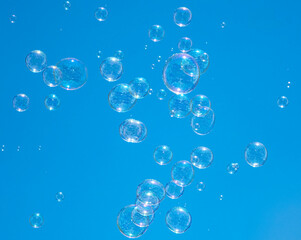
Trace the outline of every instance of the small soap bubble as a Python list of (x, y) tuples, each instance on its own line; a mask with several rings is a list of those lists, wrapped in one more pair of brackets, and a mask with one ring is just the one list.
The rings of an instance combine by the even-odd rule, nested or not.
[(198, 185), (196, 186), (198, 191), (203, 191), (204, 190), (206, 186), (204, 182), (200, 182), (196, 184)]
[(205, 73), (209, 67), (210, 63), (209, 56), (207, 53), (200, 49), (194, 49), (190, 51), (189, 50), (188, 54), (193, 57), (196, 61), (198, 65), (200, 73), (201, 74)]
[(180, 207), (174, 207), (167, 212), (165, 220), (167, 227), (173, 232), (177, 234), (181, 234), (187, 231), (191, 225), (191, 221), (192, 219), (190, 214), (187, 210), (186, 208)]
[(64, 9), (67, 11), (70, 10), (71, 4), (69, 1), (65, 1), (64, 5)]
[(17, 152), (19, 152), (21, 147), (19, 146), (17, 146)]
[(122, 139), (127, 142), (134, 143), (139, 143), (143, 141), (146, 138), (147, 134), (147, 129), (143, 122), (133, 119), (127, 119), (121, 123), (119, 128), (119, 132)]
[(12, 14), (13, 15), (10, 15), (9, 19), (11, 23), (15, 23), (17, 19), (16, 15)]
[(141, 99), (145, 97), (149, 92), (150, 88), (149, 82), (144, 78), (140, 77), (138, 77), (134, 79), (129, 83), (129, 91), (132, 96), (137, 99)]
[(169, 105), (168, 103), (170, 114), (171, 115), (177, 118), (184, 118), (189, 115), (189, 114), (191, 110), (190, 105), (190, 101), (188, 97), (185, 95), (182, 94), (178, 95), (174, 95), (169, 101)]
[(209, 148), (202, 146), (201, 146), (194, 149), (191, 154), (190, 160), (192, 164), (196, 167), (200, 169), (204, 169), (209, 167), (212, 164), (213, 160), (213, 153)]
[(47, 61), (46, 54), (39, 50), (33, 50), (35, 51), (31, 51), (26, 57), (25, 62), (28, 69), (32, 72), (37, 73), (41, 72), (45, 69), (47, 65)]
[(136, 102), (136, 98), (134, 98), (130, 92), (130, 86), (127, 84), (121, 83), (123, 84), (119, 84), (112, 88), (108, 96), (108, 99), (110, 107), (114, 110), (118, 112), (126, 112), (132, 109)]
[(290, 88), (291, 84), (291, 82), (289, 80), (287, 83), (287, 88)]
[(157, 98), (160, 100), (164, 100), (167, 95), (166, 91), (163, 89), (159, 89), (157, 92)]
[(106, 20), (108, 16), (108, 12), (106, 8), (102, 7), (98, 7), (100, 8), (97, 8), (94, 15), (97, 20), (100, 21), (104, 21)]
[(192, 14), (190, 10), (188, 8), (184, 7), (180, 7), (176, 9), (174, 13), (174, 20), (175, 24), (179, 26), (180, 27), (184, 27), (190, 24), (192, 18)]
[(156, 69), (155, 68), (155, 64), (152, 64), (151, 67), (152, 70)]
[(145, 45), (144, 48), (146, 51), (148, 49), (148, 45)]
[(5, 145), (2, 145), (1, 149), (2, 153), (5, 149)]
[(173, 165), (171, 172), (172, 180), (178, 185), (182, 187), (186, 187), (186, 186), (190, 185), (193, 180), (194, 176), (194, 169), (191, 163), (187, 161), (183, 160), (185, 161), (179, 161)]
[(30, 224), (33, 228), (38, 228), (42, 227), (44, 223), (44, 219), (42, 215), (39, 213), (35, 213), (32, 215), (31, 216), (29, 220)]
[(210, 108), (205, 115), (202, 115), (198, 117), (197, 116), (193, 116), (191, 119), (191, 125), (192, 129), (196, 134), (201, 135), (207, 135), (213, 129), (215, 121), (215, 116), (214, 111)]
[(168, 183), (167, 183), (165, 187), (166, 193), (167, 196), (172, 199), (177, 199), (181, 197), (183, 195), (184, 191), (184, 187), (177, 185), (175, 182), (171, 181)]
[(20, 94), (16, 95), (13, 99), (13, 106), (15, 110), (19, 112), (23, 112), (27, 110), (29, 107), (29, 105), (30, 101), (28, 96), (24, 94)]
[(41, 151), (42, 147), (40, 144), (38, 147), (38, 151)]
[(281, 108), (285, 108), (288, 104), (289, 102), (287, 98), (288, 97), (282, 96), (280, 97), (279, 97), (277, 101), (277, 105)]
[(151, 87), (148, 92), (149, 95), (152, 95), (153, 91), (153, 89)]
[(219, 200), (223, 200), (224, 196), (222, 195), (220, 195)]
[[(136, 193), (137, 197), (137, 198), (141, 199), (140, 198), (139, 196), (143, 195), (142, 199), (148, 199), (146, 200), (142, 200), (140, 201), (146, 202), (144, 201), (151, 202), (151, 205), (156, 205), (160, 203), (165, 197), (166, 192), (164, 187), (163, 184), (156, 180), (152, 179), (147, 179), (138, 185)], [(152, 202), (154, 201), (153, 197), (151, 201), (150, 198), (147, 198), (150, 196), (149, 191), (153, 193), (159, 200), (159, 202)], [(146, 196), (148, 197), (144, 197), (144, 195)]]
[(158, 42), (160, 41), (164, 38), (165, 32), (162, 26), (158, 25), (153, 25), (149, 30), (148, 35), (149, 33), (149, 38), (154, 42)]
[(52, 111), (57, 110), (60, 106), (60, 100), (55, 94), (51, 94), (47, 96), (44, 101), (45, 106), (48, 110)]
[(57, 202), (62, 202), (64, 199), (64, 194), (61, 192), (57, 192), (56, 194), (56, 198)]
[(121, 61), (115, 57), (108, 57), (101, 63), (100, 68), (101, 75), (102, 75), (104, 79), (110, 82), (117, 81), (121, 76), (123, 72), (123, 67)]
[(230, 163), (227, 167), (227, 172), (230, 174), (234, 174), (238, 171), (239, 167), (239, 164), (237, 163)]
[(62, 78), (62, 74), (60, 70), (55, 66), (49, 66), (45, 68), (43, 72), (43, 80), (46, 85), (50, 87), (55, 87), (59, 85), (61, 83), (59, 82)]
[(158, 60), (156, 61), (161, 62), (162, 57), (160, 56), (158, 56)]
[(182, 52), (186, 52), (190, 51), (192, 46), (192, 42), (190, 38), (186, 37), (184, 37), (180, 39), (178, 43), (178, 49)]
[(261, 143), (259, 142), (252, 142), (246, 147), (245, 152), (245, 159), (250, 166), (254, 167), (258, 167), (263, 166), (267, 159), (268, 154), (267, 151), (266, 147)]
[(119, 60), (122, 61), (124, 57), (124, 53), (120, 50), (119, 50), (115, 52), (114, 57), (115, 57)]
[(224, 29), (226, 25), (227, 24), (223, 21), (221, 24), (221, 28)]
[(97, 58), (100, 59), (102, 55), (102, 51), (98, 50), (100, 51), (97, 51)]
[(171, 48), (171, 52), (175, 51), (174, 50), (174, 48)]
[(173, 154), (169, 146), (163, 145), (161, 145), (156, 148), (153, 155), (156, 162), (160, 165), (166, 165), (171, 162), (173, 155)]
[(192, 114), (198, 117), (206, 115), (211, 107), (211, 102), (209, 98), (207, 96), (203, 95), (196, 95), (191, 99), (190, 104)]

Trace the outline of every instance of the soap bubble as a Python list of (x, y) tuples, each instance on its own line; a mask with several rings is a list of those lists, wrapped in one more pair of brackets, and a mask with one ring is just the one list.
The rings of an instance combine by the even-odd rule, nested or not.
[(215, 116), (214, 112), (211, 108), (209, 108), (206, 115), (202, 115), (198, 117), (197, 116), (193, 116), (191, 119), (191, 125), (192, 129), (196, 134), (201, 135), (206, 135), (211, 131), (214, 126), (215, 120)]
[(130, 110), (135, 105), (136, 101), (136, 100), (130, 93), (130, 88), (128, 84), (121, 83), (123, 84), (119, 84), (112, 88), (108, 96), (109, 105), (110, 105), (112, 109), (118, 112), (126, 112)]
[(135, 210), (135, 205), (130, 205), (125, 207), (119, 212), (119, 213), (117, 217), (117, 226), (120, 232), (125, 236), (129, 238), (137, 238), (145, 233), (147, 229), (147, 227), (139, 227), (133, 223), (132, 219), (132, 215), (134, 208)]
[(157, 93), (157, 98), (160, 100), (164, 100), (167, 95), (166, 91), (164, 89), (160, 89)]
[(194, 149), (191, 154), (190, 160), (192, 164), (196, 167), (200, 169), (204, 169), (209, 167), (212, 163), (214, 158), (213, 155), (212, 151), (209, 148), (201, 146)]
[(31, 72), (38, 73), (42, 71), (46, 68), (47, 64), (47, 61), (46, 54), (39, 50), (33, 50), (35, 51), (31, 51), (26, 57), (25, 62), (27, 67)]
[(203, 191), (205, 188), (205, 184), (203, 182), (199, 182), (197, 185), (197, 190), (199, 191)]
[(193, 97), (190, 102), (191, 110), (191, 111), (194, 115), (198, 117), (206, 115), (211, 107), (211, 102), (207, 96), (203, 95), (197, 95)]
[(49, 66), (45, 68), (43, 72), (43, 80), (46, 85), (50, 87), (55, 87), (59, 85), (61, 83), (59, 82), (62, 78), (62, 74), (60, 70), (55, 66)]
[(279, 97), (277, 101), (277, 105), (281, 108), (285, 108), (288, 104), (289, 102), (287, 98), (288, 97), (282, 96), (280, 97)]
[(12, 14), (9, 18), (9, 19), (11, 23), (15, 23), (17, 19), (16, 15)]
[[(160, 202), (160, 201), (156, 194), (160, 195), (162, 194), (161, 192), (160, 185), (155, 186), (155, 183), (151, 184), (150, 181), (148, 181), (144, 183), (144, 184), (139, 191), (141, 193), (137, 196), (136, 203), (137, 210), (141, 215), (145, 216), (149, 216), (153, 214), (159, 208)], [(155, 187), (150, 190), (147, 188), (151, 188), (152, 186)], [(146, 189), (148, 190), (144, 190), (146, 191), (143, 190)]]
[(200, 73), (198, 65), (195, 59), (189, 55), (184, 53), (178, 53), (171, 56), (167, 61), (164, 67), (163, 74), (163, 79), (166, 86), (169, 90), (177, 94), (186, 94), (192, 91), (196, 86), (198, 84)]
[(99, 58), (100, 59), (102, 55), (102, 53), (99, 49), (99, 51), (97, 51), (97, 58)]
[(192, 42), (190, 38), (186, 37), (184, 37), (180, 39), (178, 43), (178, 49), (182, 52), (186, 52), (190, 51), (192, 46)]
[(56, 194), (56, 198), (58, 202), (62, 202), (64, 199), (64, 194), (61, 192), (57, 192)]
[(65, 58), (58, 62), (56, 66), (57, 66), (61, 73), (57, 79), (58, 82), (60, 82), (60, 87), (67, 90), (76, 90), (80, 88), (86, 83), (87, 79), (88, 76), (86, 67), (85, 67), (84, 63), (77, 59), (73, 58)]
[(182, 196), (184, 192), (184, 188), (183, 187), (176, 184), (175, 182), (171, 181), (168, 183), (167, 183), (165, 187), (166, 193), (167, 196), (172, 199), (177, 199)]
[(239, 164), (237, 163), (230, 163), (227, 167), (227, 172), (230, 174), (235, 174), (239, 168)]
[(151, 87), (148, 92), (149, 95), (152, 95), (153, 91), (153, 89)]
[(185, 208), (181, 207), (174, 207), (167, 212), (165, 220), (168, 228), (173, 232), (177, 234), (181, 234), (187, 231), (191, 225), (191, 221), (192, 219), (190, 213)]
[(188, 52), (188, 54), (192, 56), (196, 61), (198, 65), (200, 72), (200, 74), (202, 74), (206, 72), (209, 67), (210, 63), (209, 56), (207, 53), (200, 49), (194, 49)]
[(164, 199), (165, 195), (165, 189), (163, 185), (163, 184), (156, 180), (152, 179), (147, 179), (138, 185), (136, 193), (137, 197), (138, 197), (145, 191), (149, 191), (153, 192), (155, 196), (159, 199), (159, 203), (160, 202)]
[(138, 207), (136, 206), (132, 212), (132, 219), (133, 223), (139, 227), (146, 227), (150, 225), (154, 217), (154, 213), (151, 214), (146, 216), (140, 213), (139, 209), (139, 205)]
[(160, 165), (166, 165), (172, 160), (173, 154), (169, 146), (163, 145), (161, 145), (156, 148), (153, 155), (156, 162)]
[(221, 24), (221, 28), (224, 29), (226, 25), (227, 24), (223, 21)]
[(258, 167), (263, 166), (267, 159), (267, 155), (268, 155), (266, 147), (261, 143), (259, 142), (252, 142), (246, 147), (245, 152), (245, 159), (250, 166), (254, 167)]
[(30, 101), (28, 96), (24, 94), (20, 94), (16, 95), (13, 99), (13, 107), (14, 107), (16, 111), (21, 112), (22, 112), (26, 111), (29, 107), (29, 103)]
[(123, 72), (123, 67), (121, 61), (115, 57), (108, 57), (101, 63), (100, 68), (101, 75), (102, 75), (104, 79), (110, 82), (117, 81), (121, 76)]
[(68, 1), (67, 0), (64, 4), (64, 8), (67, 12), (70, 8), (71, 6), (71, 3)]
[(139, 143), (145, 139), (147, 135), (147, 129), (145, 125), (141, 122), (137, 120), (133, 119), (127, 119), (121, 123), (119, 128), (119, 132), (122, 139), (127, 142), (134, 143)]
[(148, 82), (145, 78), (140, 77), (133, 79), (129, 84), (129, 90), (132, 96), (137, 99), (141, 99), (145, 97), (148, 93), (150, 89), (150, 86)]
[(104, 21), (106, 20), (108, 16), (108, 12), (106, 8), (102, 7), (98, 7), (100, 8), (97, 8), (94, 15), (97, 20), (100, 21)]
[(42, 227), (44, 223), (44, 219), (42, 215), (39, 213), (35, 213), (32, 215), (31, 216), (29, 220), (30, 224), (33, 228), (38, 228)]
[(186, 187), (186, 186), (190, 185), (193, 180), (194, 176), (194, 169), (191, 163), (187, 161), (179, 161), (173, 165), (171, 172), (172, 180), (178, 185), (182, 187)]
[(45, 98), (44, 103), (47, 109), (51, 111), (56, 110), (60, 107), (60, 100), (55, 94), (51, 94)]
[(184, 27), (190, 24), (192, 18), (192, 14), (190, 10), (188, 8), (184, 7), (180, 7), (176, 9), (174, 13), (174, 22), (180, 27)]
[(119, 61), (123, 60), (124, 57), (124, 53), (120, 50), (119, 50), (115, 52), (114, 57), (115, 57), (119, 60), (121, 60)]
[(149, 30), (148, 35), (149, 33), (149, 37), (152, 41), (157, 42), (161, 41), (164, 38), (165, 32), (162, 26), (158, 25), (153, 25)]
[(173, 116), (177, 118), (184, 118), (189, 115), (189, 114), (191, 110), (190, 105), (190, 101), (188, 97), (185, 95), (181, 94), (179, 95), (174, 95), (169, 101), (169, 109), (171, 116)]

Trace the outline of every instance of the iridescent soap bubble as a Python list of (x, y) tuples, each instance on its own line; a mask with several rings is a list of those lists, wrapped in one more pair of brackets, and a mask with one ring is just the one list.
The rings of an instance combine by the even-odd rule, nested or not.
[(142, 193), (146, 191), (150, 191), (154, 193), (154, 194), (159, 200), (160, 203), (164, 198), (166, 193), (163, 184), (156, 180), (152, 179), (147, 179), (143, 181), (143, 182), (138, 185), (136, 193), (137, 197), (138, 198)]
[(200, 169), (204, 169), (209, 167), (212, 164), (214, 156), (213, 157), (213, 153), (209, 148), (202, 146), (201, 146), (194, 149), (191, 154), (190, 160), (192, 164), (196, 167)]
[(122, 139), (127, 142), (134, 143), (139, 143), (143, 141), (146, 138), (147, 134), (147, 129), (145, 125), (141, 122), (137, 120), (133, 119), (127, 119), (121, 123), (119, 128), (119, 132)]
[(123, 67), (121, 61), (115, 57), (108, 57), (101, 63), (100, 68), (101, 75), (102, 75), (104, 79), (110, 82), (112, 82), (118, 80), (121, 76), (123, 72)]
[(144, 78), (140, 77), (133, 79), (129, 84), (129, 90), (132, 96), (137, 99), (141, 99), (145, 97), (149, 92), (150, 88), (149, 82)]
[(16, 15), (12, 14), (13, 15), (10, 15), (9, 19), (11, 23), (15, 23), (17, 19)]
[(164, 100), (167, 95), (166, 91), (163, 89), (159, 89), (157, 92), (157, 98), (160, 100)]
[(44, 103), (47, 109), (51, 111), (57, 110), (60, 106), (60, 100), (55, 94), (51, 94), (49, 95), (45, 98)]
[(59, 85), (61, 83), (59, 82), (62, 78), (62, 74), (60, 70), (55, 66), (49, 66), (45, 68), (43, 72), (43, 80), (46, 85), (50, 87), (55, 87)]
[(192, 56), (196, 61), (199, 67), (200, 73), (201, 74), (205, 73), (209, 67), (210, 63), (209, 56), (207, 53), (200, 49), (194, 49), (188, 52), (188, 54)]
[(170, 99), (168, 104), (170, 113), (170, 115), (175, 117), (178, 118), (184, 118), (189, 115), (189, 114), (191, 110), (190, 105), (190, 101), (188, 97), (185, 95), (181, 94), (179, 95), (175, 95)]
[(61, 192), (57, 192), (56, 195), (56, 199), (58, 202), (62, 202), (64, 199), (64, 194)]
[(67, 11), (70, 9), (71, 5), (72, 4), (68, 1), (65, 1), (64, 5), (64, 9)]
[(178, 53), (171, 56), (167, 61), (164, 67), (163, 72), (163, 79), (166, 86), (169, 90), (177, 94), (186, 94), (192, 91), (197, 86), (199, 79), (200, 73), (198, 65), (195, 59), (189, 55), (184, 53)]
[(177, 234), (181, 234), (187, 231), (191, 225), (191, 223), (192, 219), (190, 214), (187, 210), (186, 208), (180, 207), (174, 207), (167, 212), (165, 220), (168, 228), (173, 232)]
[(194, 176), (194, 169), (191, 163), (187, 161), (180, 161), (176, 163), (175, 163), (171, 171), (171, 176), (174, 183), (182, 187), (186, 187), (186, 186), (190, 185), (193, 180)]
[(154, 42), (158, 42), (162, 40), (164, 38), (165, 32), (162, 26), (158, 25), (153, 25), (149, 30), (148, 35), (149, 33), (149, 38)]
[(31, 51), (26, 57), (25, 62), (27, 67), (31, 72), (38, 73), (44, 70), (47, 66), (47, 61), (46, 54), (39, 50), (33, 50), (35, 51)]
[(136, 100), (130, 93), (130, 88), (128, 84), (121, 83), (123, 84), (119, 84), (112, 88), (108, 96), (109, 105), (110, 105), (112, 109), (118, 112), (126, 112), (130, 110), (135, 105), (136, 101)]
[(280, 97), (279, 97), (277, 101), (277, 105), (281, 108), (285, 108), (288, 104), (289, 102), (287, 98), (288, 97), (282, 96)]
[(173, 154), (169, 146), (163, 145), (161, 145), (156, 148), (153, 155), (156, 162), (160, 165), (164, 165), (168, 164), (172, 160)]
[(184, 27), (190, 24), (192, 18), (192, 14), (190, 10), (188, 8), (184, 7), (180, 7), (176, 9), (174, 13), (174, 22), (180, 27)]
[(178, 49), (182, 52), (186, 52), (190, 51), (192, 46), (192, 42), (190, 38), (186, 37), (184, 37), (180, 39), (178, 43)]
[(124, 53), (120, 50), (119, 50), (115, 52), (114, 57), (115, 57), (119, 60), (121, 60), (119, 61), (123, 60), (124, 57)]
[(16, 95), (13, 99), (13, 106), (15, 110), (19, 112), (23, 112), (27, 110), (29, 107), (30, 100), (28, 96), (24, 94), (20, 94)]
[(197, 95), (193, 97), (190, 102), (191, 110), (191, 111), (193, 114), (193, 115), (197, 116), (197, 117), (206, 115), (211, 107), (211, 102), (209, 98), (207, 96), (203, 95)]
[(132, 215), (134, 208), (135, 210), (135, 205), (130, 205), (125, 207), (119, 212), (119, 213), (117, 217), (117, 226), (120, 232), (125, 236), (129, 238), (137, 238), (144, 234), (146, 232), (147, 228), (148, 227), (139, 227), (135, 224), (133, 223), (132, 219)]
[(132, 212), (132, 219), (133, 223), (139, 227), (148, 227), (151, 223), (154, 217), (154, 213), (151, 214), (146, 216), (140, 213), (139, 209), (139, 205), (138, 207), (136, 206)]
[(227, 167), (227, 172), (230, 174), (235, 174), (239, 168), (239, 164), (237, 163), (230, 163)]
[(30, 224), (33, 228), (38, 228), (42, 227), (44, 223), (44, 219), (42, 215), (39, 213), (35, 213), (32, 215), (31, 216), (29, 220)]
[[(154, 213), (158, 208), (160, 204), (160, 201), (156, 194), (160, 195), (161, 193), (160, 185), (155, 186), (157, 188), (153, 188), (150, 190), (147, 188), (152, 188), (149, 186), (154, 186), (156, 183), (150, 184), (150, 181), (146, 182), (144, 182), (144, 185), (141, 187), (139, 196), (138, 194), (137, 196), (136, 203), (137, 210), (141, 215), (145, 216), (149, 216), (154, 214)], [(146, 189), (148, 190), (144, 190), (144, 189)]]
[(199, 182), (196, 187), (198, 191), (203, 191), (205, 188), (206, 187), (204, 182)]
[(104, 21), (106, 20), (108, 16), (108, 12), (106, 8), (102, 7), (98, 7), (100, 8), (97, 8), (94, 15), (97, 20), (100, 21)]
[(172, 199), (177, 199), (183, 195), (184, 191), (184, 187), (177, 185), (175, 182), (171, 181), (168, 183), (167, 183), (165, 187), (166, 193), (167, 196)]
[(86, 83), (88, 75), (86, 67), (83, 62), (75, 58), (65, 58), (58, 62), (56, 66), (60, 71), (59, 77), (57, 79), (58, 82), (60, 82), (60, 87), (61, 87), (66, 90), (76, 90), (80, 88)]
[(245, 152), (245, 159), (250, 166), (254, 167), (258, 167), (263, 166), (267, 159), (268, 154), (267, 151), (266, 147), (261, 143), (259, 142), (252, 142), (246, 147)]
[(201, 135), (206, 135), (213, 129), (215, 121), (215, 116), (214, 112), (211, 108), (209, 109), (208, 109), (206, 114), (198, 117), (197, 116), (193, 116), (191, 119), (191, 125), (192, 129), (196, 134)]

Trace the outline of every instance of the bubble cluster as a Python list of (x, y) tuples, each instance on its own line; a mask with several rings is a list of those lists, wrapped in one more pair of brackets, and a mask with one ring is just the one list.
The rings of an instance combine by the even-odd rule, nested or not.
[(160, 165), (166, 165), (171, 162), (173, 155), (173, 154), (169, 146), (163, 145), (161, 145), (156, 148), (153, 155), (156, 162)]
[(202, 169), (208, 168), (212, 163), (213, 161), (213, 153), (209, 148), (202, 146), (195, 148), (192, 152), (190, 158), (191, 163), (197, 168)]
[(24, 94), (20, 94), (16, 95), (13, 99), (13, 107), (16, 111), (21, 112), (22, 112), (26, 111), (29, 107), (30, 100), (28, 96)]
[(190, 104), (192, 114), (198, 117), (206, 115), (211, 107), (211, 102), (207, 96), (203, 95), (196, 95), (191, 99)]
[(97, 8), (94, 14), (95, 18), (99, 21), (104, 21), (106, 20), (108, 16), (108, 12), (106, 8), (102, 7), (98, 7), (100, 8)]
[(184, 187), (182, 186), (177, 185), (175, 182), (171, 181), (168, 183), (167, 183), (165, 187), (166, 193), (167, 196), (172, 199), (177, 199), (181, 197), (183, 195), (184, 191)]
[(33, 213), (35, 214), (31, 215), (29, 220), (30, 224), (33, 228), (38, 228), (42, 227), (44, 223), (44, 219), (42, 215), (39, 213)]
[(170, 115), (175, 117), (178, 118), (183, 118), (190, 114), (191, 109), (190, 106), (190, 101), (188, 97), (185, 95), (181, 94), (179, 95), (174, 95), (169, 101), (169, 107)]
[(123, 84), (119, 84), (112, 88), (110, 92), (109, 91), (108, 99), (110, 107), (114, 110), (118, 112), (126, 112), (133, 108), (136, 102), (136, 98), (133, 97), (130, 92), (130, 88), (128, 84), (127, 84), (121, 83)]
[(185, 161), (179, 161), (176, 163), (174, 165), (171, 171), (171, 175), (172, 179), (178, 186), (185, 187), (189, 185), (190, 185), (193, 180), (194, 176), (194, 170), (192, 165), (190, 162), (183, 160)]
[(119, 132), (122, 139), (127, 142), (134, 143), (139, 143), (145, 139), (147, 135), (147, 129), (145, 125), (141, 122), (137, 120), (133, 119), (127, 119), (121, 123), (119, 128)]
[(285, 108), (288, 104), (289, 102), (287, 98), (288, 97), (282, 96), (280, 97), (279, 97), (277, 101), (277, 105), (281, 108)]
[(230, 174), (234, 174), (238, 171), (239, 167), (239, 164), (237, 163), (230, 163), (227, 167), (227, 172)]
[(178, 43), (178, 49), (182, 52), (187, 52), (191, 50), (192, 45), (192, 41), (191, 39), (187, 37), (184, 37), (180, 39)]
[(104, 79), (110, 82), (117, 81), (121, 76), (123, 72), (123, 67), (121, 62), (118, 58), (114, 57), (108, 57), (101, 63), (100, 68), (101, 75), (102, 75)]
[(60, 106), (60, 100), (55, 94), (51, 94), (49, 95), (45, 98), (44, 103), (47, 109), (51, 111), (57, 110)]
[(191, 127), (194, 132), (199, 135), (206, 135), (213, 129), (215, 121), (215, 116), (214, 111), (210, 108), (205, 115), (202, 115), (198, 117), (197, 116), (193, 116), (191, 119)]
[(175, 24), (179, 26), (180, 27), (185, 27), (190, 24), (192, 18), (192, 14), (190, 10), (188, 8), (184, 7), (178, 7), (174, 12), (174, 20)]
[(165, 32), (162, 26), (158, 25), (153, 25), (149, 30), (148, 34), (150, 39), (154, 42), (158, 42), (162, 40), (164, 38)]
[(187, 210), (186, 208), (180, 207), (174, 207), (167, 212), (165, 220), (166, 222), (167, 227), (173, 232), (177, 234), (181, 234), (187, 231), (191, 225), (191, 223), (192, 219), (190, 214)]
[(129, 84), (129, 90), (132, 96), (136, 99), (141, 99), (145, 97), (149, 92), (150, 88), (150, 86), (148, 82), (145, 78), (140, 77), (133, 79)]
[(45, 68), (43, 72), (43, 80), (46, 85), (50, 87), (55, 87), (59, 85), (62, 78), (62, 74), (58, 67), (54, 66), (49, 66)]
[(33, 50), (35, 51), (31, 51), (26, 57), (25, 62), (27, 67), (31, 72), (36, 73), (42, 72), (47, 66), (47, 61), (46, 54), (39, 50)]
[(259, 167), (264, 165), (267, 159), (268, 154), (267, 151), (266, 147), (261, 143), (259, 142), (252, 142), (246, 147), (245, 152), (245, 159), (250, 166), (255, 167)]

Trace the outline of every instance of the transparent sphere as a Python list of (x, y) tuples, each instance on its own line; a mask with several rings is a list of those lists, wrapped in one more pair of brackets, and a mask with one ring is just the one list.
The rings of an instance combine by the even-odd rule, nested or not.
[(140, 213), (139, 206), (138, 207), (136, 206), (132, 212), (132, 221), (136, 226), (141, 227), (148, 227), (151, 223), (154, 217), (154, 213), (151, 214), (146, 216)]
[(119, 61), (123, 60), (124, 57), (124, 53), (120, 50), (119, 50), (115, 52), (114, 57), (115, 57), (119, 60), (121, 60)]
[(153, 89), (151, 87), (148, 92), (149, 95), (152, 95), (153, 91)]
[(183, 195), (184, 191), (184, 187), (177, 185), (175, 182), (171, 181), (168, 183), (167, 183), (165, 187), (166, 193), (167, 196), (172, 199), (177, 199)]
[(67, 11), (70, 9), (71, 5), (72, 4), (68, 1), (65, 1), (64, 5), (64, 9)]
[(173, 232), (177, 234), (181, 234), (187, 231), (191, 225), (192, 218), (191, 217), (190, 213), (185, 208), (181, 207), (174, 207), (167, 212), (165, 220), (168, 228)]
[(211, 108), (209, 109), (208, 109), (206, 114), (198, 117), (197, 116), (193, 116), (191, 119), (191, 125), (192, 129), (196, 134), (201, 135), (206, 135), (213, 129), (215, 121), (215, 116), (214, 112)]
[(147, 135), (147, 129), (145, 125), (141, 122), (137, 120), (133, 119), (127, 119), (121, 123), (119, 128), (119, 132), (122, 139), (127, 142), (134, 143), (139, 143), (145, 139)]
[(197, 190), (199, 191), (203, 191), (205, 188), (205, 183), (201, 182), (200, 181), (197, 185)]
[(138, 199), (142, 193), (146, 191), (150, 191), (154, 193), (154, 194), (159, 200), (160, 203), (165, 197), (165, 193), (166, 195), (165, 189), (163, 185), (163, 184), (156, 180), (152, 179), (147, 179), (138, 185), (136, 193)]
[(167, 95), (166, 91), (163, 89), (159, 89), (159, 91), (157, 93), (157, 98), (160, 100), (164, 100)]
[(285, 108), (288, 104), (289, 102), (287, 98), (288, 97), (282, 96), (280, 97), (279, 97), (277, 101), (277, 105), (281, 108)]
[(209, 98), (207, 96), (203, 95), (197, 95), (193, 97), (190, 102), (191, 110), (192, 114), (198, 117), (206, 115), (211, 107), (211, 102)]
[(51, 94), (45, 98), (44, 103), (47, 109), (51, 111), (57, 110), (60, 106), (60, 100), (55, 94)]
[(42, 215), (39, 213), (35, 213), (32, 215), (31, 216), (29, 220), (30, 224), (33, 228), (38, 228), (42, 227), (44, 223), (44, 219)]
[(246, 147), (245, 152), (245, 159), (250, 166), (254, 167), (258, 167), (263, 166), (267, 159), (268, 154), (267, 151), (266, 147), (261, 143), (259, 142), (252, 142)]
[(134, 208), (135, 210), (135, 205), (129, 205), (120, 210), (120, 211), (117, 217), (117, 226), (120, 232), (125, 236), (129, 238), (135, 238), (139, 237), (145, 233), (147, 229), (147, 227), (138, 227), (132, 220), (132, 215)]
[(182, 52), (187, 52), (191, 50), (192, 45), (192, 41), (191, 39), (187, 37), (184, 37), (180, 39), (178, 43), (178, 49)]
[(188, 54), (193, 57), (196, 61), (198, 65), (200, 72), (200, 74), (202, 74), (206, 72), (210, 64), (209, 55), (207, 53), (200, 49), (194, 49), (190, 51), (189, 50)]
[(176, 163), (175, 163), (173, 167), (172, 166), (171, 175), (172, 179), (176, 185), (177, 184), (178, 186), (185, 187), (189, 185), (190, 185), (193, 180), (194, 176), (194, 169), (191, 163), (187, 161), (180, 161)]
[(43, 80), (46, 85), (50, 87), (55, 87), (59, 85), (61, 83), (59, 82), (62, 78), (62, 74), (60, 70), (55, 66), (49, 66), (45, 68), (43, 72)]
[(57, 81), (60, 82), (60, 87), (67, 90), (76, 90), (80, 88), (86, 83), (88, 75), (86, 67), (83, 62), (77, 59), (73, 58), (65, 58), (58, 62), (56, 66), (60, 70), (61, 74), (58, 75)]
[(230, 163), (227, 167), (227, 172), (230, 174), (235, 174), (239, 168), (239, 164), (237, 163)]
[(110, 57), (108, 58), (107, 58), (101, 63), (100, 68), (101, 75), (102, 75), (104, 79), (110, 82), (117, 81), (121, 76), (123, 72), (123, 67), (121, 62), (118, 58), (114, 57)]
[(61, 192), (57, 192), (56, 195), (56, 199), (58, 202), (62, 202), (64, 199), (64, 194)]
[(13, 15), (10, 15), (9, 19), (11, 23), (15, 23), (17, 19), (16, 15), (12, 14)]
[(156, 162), (160, 165), (166, 165), (171, 162), (173, 155), (173, 154), (169, 146), (163, 145), (161, 145), (156, 148), (153, 155)]
[(106, 8), (102, 7), (98, 7), (100, 8), (97, 8), (94, 15), (97, 20), (100, 21), (104, 21), (106, 20), (108, 16), (108, 12)]
[(13, 107), (14, 107), (16, 111), (21, 112), (22, 112), (26, 111), (29, 107), (30, 100), (28, 96), (24, 94), (20, 94), (16, 95), (13, 99)]
[(135, 105), (136, 101), (136, 100), (130, 93), (130, 88), (128, 84), (126, 84), (122, 83), (124, 84), (119, 84), (112, 88), (108, 96), (108, 99), (110, 107), (114, 110), (118, 112), (126, 112), (130, 110)]
[(42, 71), (46, 68), (47, 64), (47, 61), (46, 54), (39, 50), (33, 50), (35, 51), (31, 51), (26, 57), (25, 62), (27, 67), (31, 72), (38, 73)]
[(98, 50), (100, 51), (97, 51), (97, 58), (99, 58), (100, 59), (102, 55), (102, 51)]
[(140, 77), (133, 79), (129, 84), (129, 90), (132, 96), (137, 99), (141, 99), (145, 97), (149, 92), (150, 88), (150, 86), (148, 82), (145, 78)]
[(158, 25), (153, 25), (149, 30), (148, 35), (149, 33), (149, 38), (154, 42), (158, 42), (162, 40), (164, 38), (165, 32), (162, 26)]
[(184, 27), (190, 24), (192, 18), (192, 14), (190, 10), (188, 8), (184, 7), (180, 7), (176, 9), (174, 13), (174, 22), (180, 27)]
[(197, 86), (199, 79), (200, 73), (198, 65), (195, 59), (189, 55), (184, 53), (178, 53), (171, 56), (167, 61), (164, 67), (163, 72), (163, 79), (166, 86), (169, 90), (177, 94), (186, 94), (192, 91)]
[(190, 105), (190, 101), (188, 97), (185, 95), (181, 94), (179, 95), (174, 95), (169, 101), (169, 107), (170, 115), (175, 117), (178, 118), (184, 118), (189, 115), (189, 114), (191, 111)]
[(161, 191), (159, 191), (160, 189), (155, 188), (154, 190), (144, 190), (145, 186), (147, 188), (146, 183), (141, 189), (142, 192), (137, 196), (136, 202), (136, 206), (139, 213), (144, 216), (149, 216), (154, 214), (154, 213), (158, 208), (160, 204), (160, 201), (156, 194), (161, 194)]
[(212, 163), (214, 158), (213, 153), (210, 149), (206, 147), (201, 146), (194, 149), (191, 154), (190, 160), (192, 164), (196, 167), (200, 169), (204, 169), (209, 167)]

